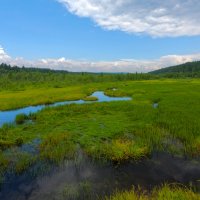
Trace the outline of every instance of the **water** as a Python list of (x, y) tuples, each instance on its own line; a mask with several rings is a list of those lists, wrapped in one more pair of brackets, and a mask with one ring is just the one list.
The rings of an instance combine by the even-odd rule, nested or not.
[(98, 98), (98, 102), (103, 102), (118, 101), (127, 101), (133, 99), (129, 97), (110, 97), (104, 94), (104, 92), (98, 91), (96, 92), (95, 92), (90, 96), (96, 97)]
[[(17, 115), (22, 113), (27, 115), (31, 113), (35, 113), (43, 109), (43, 108), (51, 106), (51, 107), (56, 106), (71, 104), (75, 103), (76, 104), (80, 104), (91, 103), (91, 102), (80, 100), (76, 100), (78, 101), (69, 101), (57, 102), (53, 104), (49, 105), (27, 106), (29, 107), (27, 107), (15, 110), (7, 111), (0, 111), (0, 128), (3, 124), (8, 123), (12, 123), (14, 122)], [(94, 92), (91, 96), (97, 97), (99, 99), (96, 101), (92, 101), (95, 102), (102, 102), (119, 101), (124, 101), (131, 100), (131, 98), (127, 97), (110, 97), (105, 95), (104, 92), (100, 91), (96, 91), (98, 92)]]
[[(60, 166), (37, 165), (20, 176), (8, 177), (2, 187), (0, 193), (0, 199), (7, 200), (62, 200), (66, 199), (83, 200), (81, 199), (90, 200), (98, 199), (97, 196), (104, 197), (105, 195), (109, 195), (116, 191), (116, 189), (121, 190), (127, 190), (132, 188), (132, 186), (140, 186), (148, 191), (154, 187), (166, 183), (180, 183), (186, 185), (193, 185), (199, 192), (200, 186), (200, 182), (198, 181), (200, 178), (200, 162), (180, 157), (172, 156), (166, 153), (154, 153), (151, 158), (147, 158), (139, 162), (128, 162), (119, 166), (115, 166), (110, 163), (105, 164), (92, 162), (87, 156), (80, 152), (75, 161), (69, 161)], [(35, 172), (41, 175), (35, 176)], [(42, 176), (41, 174), (42, 169), (44, 173)]]
[(154, 103), (153, 106), (153, 108), (156, 108), (154, 109), (158, 108), (159, 104), (158, 103)]
[(39, 152), (38, 146), (40, 145), (41, 141), (41, 139), (35, 139), (30, 143), (26, 144), (22, 144), (21, 148), (20, 146), (19, 149), (21, 152), (25, 152), (30, 154), (33, 155), (37, 155)]

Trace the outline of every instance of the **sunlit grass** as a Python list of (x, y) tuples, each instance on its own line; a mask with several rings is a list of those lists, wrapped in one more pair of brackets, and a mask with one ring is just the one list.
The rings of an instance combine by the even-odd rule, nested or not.
[(131, 159), (137, 160), (143, 158), (141, 157), (145, 157), (149, 152), (147, 147), (145, 146), (140, 146), (132, 140), (116, 139), (109, 142), (105, 142), (96, 146), (97, 147), (90, 148), (87, 153), (92, 156), (98, 158), (109, 160), (119, 163)]
[(163, 187), (154, 189), (153, 192), (149, 193), (141, 192), (142, 191), (137, 191), (134, 189), (133, 189), (130, 191), (118, 192), (112, 196), (111, 197), (107, 197), (106, 200), (198, 200), (200, 199), (200, 195), (193, 192), (192, 190), (185, 188), (177, 186), (173, 186), (165, 185)]
[(196, 194), (190, 190), (186, 188), (181, 188), (176, 186), (172, 187), (166, 185), (160, 189), (161, 190), (157, 189), (154, 190), (152, 195), (152, 199), (161, 200), (178, 200), (176, 199), (185, 200), (198, 200), (200, 199), (200, 195), (198, 194)]

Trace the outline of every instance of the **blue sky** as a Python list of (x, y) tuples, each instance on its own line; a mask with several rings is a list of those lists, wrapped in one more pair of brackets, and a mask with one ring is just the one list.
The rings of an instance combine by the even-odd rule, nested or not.
[[(190, 2), (195, 3), (196, 0), (191, 0), (186, 9), (179, 3), (189, 2), (185, 0), (175, 0), (171, 2), (176, 3), (177, 8), (174, 12), (170, 10), (170, 16), (167, 9), (171, 7), (170, 2), (165, 5), (160, 4), (158, 0), (149, 0), (149, 6), (142, 0), (138, 1), (144, 3), (133, 3), (137, 1), (127, 0), (120, 4), (120, 0), (110, 0), (106, 2), (102, 0), (79, 0), (75, 1), (69, 0), (8, 0), (0, 0), (0, 6), (1, 10), (0, 15), (0, 61), (4, 61), (14, 64), (41, 67), (60, 68), (75, 71), (146, 71), (153, 69), (153, 65), (157, 68), (186, 61), (195, 60), (199, 59), (200, 47), (200, 31), (198, 27), (198, 19), (194, 20), (198, 15), (195, 7), (200, 8), (200, 3), (195, 6)], [(143, 10), (147, 9), (143, 15), (132, 15), (135, 8)], [(193, 19), (193, 21), (189, 24), (189, 19)], [(177, 10), (181, 11), (176, 16)], [(148, 13), (154, 13), (149, 16)]]

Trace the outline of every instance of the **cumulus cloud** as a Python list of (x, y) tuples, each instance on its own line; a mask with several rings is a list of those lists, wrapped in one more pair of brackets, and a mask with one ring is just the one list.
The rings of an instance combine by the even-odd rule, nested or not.
[(96, 24), (106, 29), (111, 30), (119, 30), (131, 33), (142, 34), (148, 34), (155, 37), (159, 37), (168, 36), (172, 37), (179, 36), (187, 36), (200, 35), (200, 11), (199, 13), (200, 5), (200, 0), (169, 0), (165, 1), (159, 0), (56, 0), (63, 4), (70, 12), (75, 14), (81, 17), (88, 17), (92, 19)]
[(6, 63), (12, 65), (31, 67), (42, 68), (48, 68), (58, 70), (65, 70), (73, 72), (128, 72), (132, 73), (139, 72), (147, 72), (158, 69), (170, 66), (198, 60), (200, 60), (200, 54), (186, 55), (170, 55), (164, 56), (160, 58), (152, 60), (144, 60), (128, 59), (124, 59), (113, 61), (95, 61), (77, 60), (73, 60), (67, 59), (63, 57), (57, 59), (51, 58), (47, 58), (36, 60), (28, 60), (21, 57), (13, 58), (6, 53), (2, 47), (0, 49), (0, 63)]
[(9, 57), (1, 46), (0, 47), (0, 60), (4, 60), (5, 61), (10, 59), (10, 55)]

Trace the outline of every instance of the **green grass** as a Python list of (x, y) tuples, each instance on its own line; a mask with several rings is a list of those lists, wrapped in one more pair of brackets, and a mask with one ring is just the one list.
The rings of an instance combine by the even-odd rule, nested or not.
[(75, 147), (75, 145), (70, 140), (71, 137), (70, 136), (68, 133), (64, 133), (60, 134), (57, 133), (56, 135), (51, 135), (46, 138), (39, 146), (41, 154), (40, 155), (42, 159), (46, 159), (50, 161), (58, 163), (65, 160), (67, 158), (69, 159), (74, 157)]
[(186, 188), (182, 188), (177, 186), (174, 186), (172, 187), (168, 185), (164, 185), (163, 187), (154, 189), (152, 193), (150, 194), (145, 194), (145, 193), (140, 191), (138, 192), (135, 190), (134, 189), (130, 191), (120, 192), (118, 192), (114, 195), (110, 197), (107, 197), (106, 200), (198, 200), (200, 199), (200, 195), (198, 194), (196, 194), (192, 191)]
[(92, 96), (89, 96), (82, 98), (82, 100), (87, 101), (97, 101), (99, 99), (96, 97)]
[[(32, 105), (36, 105), (49, 104), (59, 101), (72, 100), (78, 100), (85, 97), (86, 93), (82, 91), (80, 86), (71, 86), (73, 87), (59, 88), (47, 88), (29, 89), (22, 91), (14, 91), (16, 92), (10, 91), (6, 91), (0, 92), (0, 110), (7, 110), (19, 108)], [(15, 99), (14, 101), (12, 100)]]
[(29, 117), (24, 114), (20, 114), (18, 115), (17, 115), (15, 120), (16, 124), (23, 124), (28, 118)]
[[(0, 129), (0, 147), (2, 150), (28, 142), (36, 138), (41, 139), (40, 152), (38, 159), (46, 159), (55, 162), (62, 161), (73, 156), (76, 150), (76, 146), (80, 146), (84, 152), (93, 158), (103, 160), (110, 160), (114, 162), (121, 163), (128, 160), (138, 160), (147, 157), (154, 151), (168, 151), (175, 154), (186, 154), (190, 156), (200, 156), (200, 104), (200, 80), (196, 79), (187, 79), (181, 80), (167, 79), (165, 80), (131, 81), (109, 82), (103, 83), (87, 84), (79, 86), (71, 86), (64, 88), (35, 89), (26, 91), (16, 92), (0, 92), (0, 103), (1, 109), (8, 109), (33, 104), (44, 103), (48, 98), (52, 101), (78, 99), (88, 97), (93, 91), (100, 90), (105, 91), (107, 95), (118, 96), (130, 96), (134, 100), (121, 102), (96, 103), (80, 105), (70, 105), (47, 108), (36, 114), (30, 116), (29, 118), (35, 121), (33, 124), (19, 124), (15, 126), (7, 125)], [(155, 102), (159, 102), (159, 107), (155, 110), (152, 105)], [(116, 92), (109, 88), (117, 88)], [(15, 97), (15, 101), (11, 100)]]

